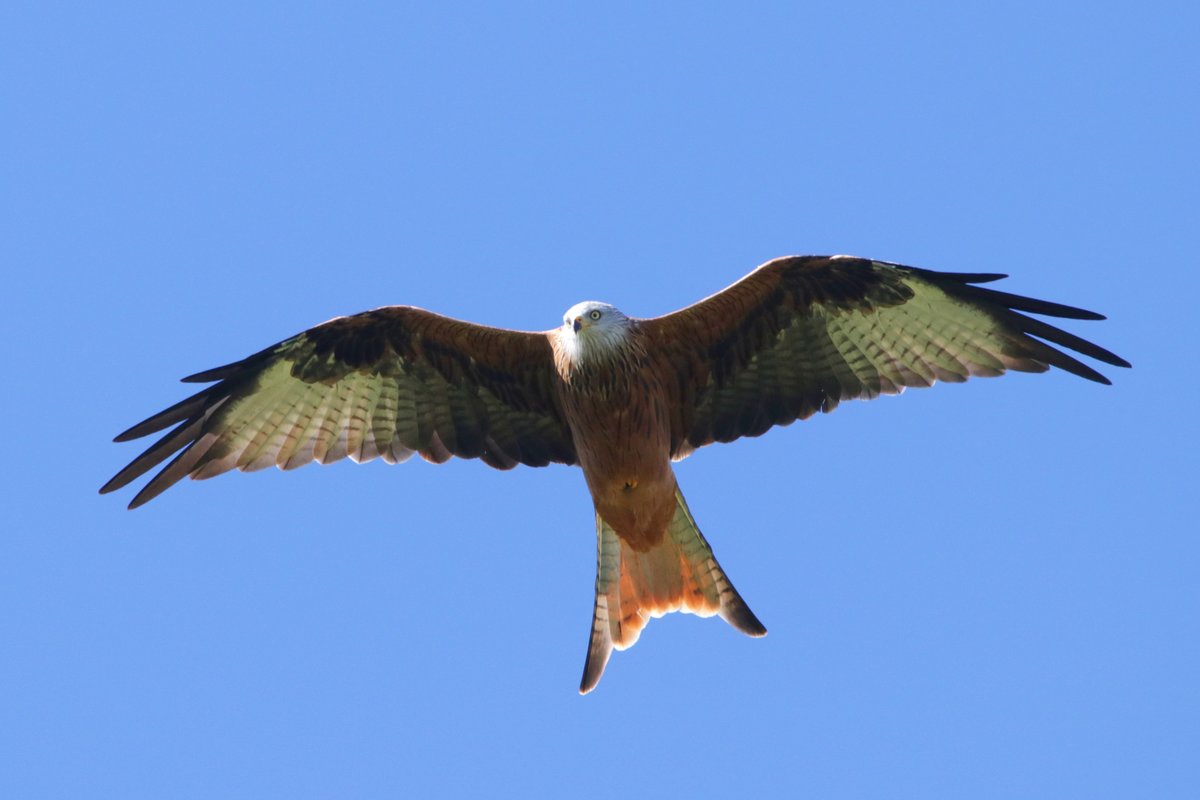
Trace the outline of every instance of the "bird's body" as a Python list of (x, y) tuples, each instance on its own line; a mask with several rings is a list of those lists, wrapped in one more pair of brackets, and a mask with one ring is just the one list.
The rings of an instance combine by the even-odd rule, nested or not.
[(1012, 370), (1040, 372), (1052, 365), (1102, 384), (1108, 379), (1046, 341), (1117, 366), (1128, 363), (1096, 345), (1020, 312), (1080, 319), (1103, 319), (1093, 312), (977, 287), (1001, 275), (935, 272), (851, 257), (802, 256), (772, 260), (732, 286), (686, 309), (654, 319), (632, 319), (608, 304), (589, 301), (570, 308), (561, 327), (540, 334), (477, 326), (401, 305), (329, 321), (238, 362), (184, 379), (215, 384), (120, 434), (118, 442), (177, 426), (108, 482), (101, 491), (114, 491), (178, 453), (134, 498), (131, 508), (146, 502), (185, 476), (204, 478), (225, 472), (341, 459), (403, 461), (415, 452), (436, 464), (455, 456), (476, 457), (497, 468), (555, 463), (580, 465), (593, 500), (598, 538), (597, 582), (593, 623), (581, 692), (595, 688), (612, 650), (632, 646), (649, 618), (678, 610), (720, 617), (752, 637), (767, 632), (727, 579), (686, 505), (671, 464), (701, 446), (761, 434), (770, 428), (834, 409), (840, 401)]
[(562, 407), (596, 512), (598, 544), (596, 605), (581, 691), (590, 691), (599, 680), (613, 648), (624, 649), (635, 644), (648, 618), (680, 610), (706, 616), (722, 613), (734, 626), (755, 637), (767, 633), (728, 581), (686, 507), (671, 465), (670, 410), (672, 397), (656, 349), (646, 339), (646, 328), (609, 305), (594, 302), (581, 303), (567, 311), (563, 327), (551, 335)]
[[(620, 332), (606, 347), (574, 348), (571, 342), (581, 334), (565, 325), (553, 337), (562, 408), (576, 446), (577, 456), (598, 513), (615, 528), (619, 536), (637, 550), (645, 551), (659, 543), (674, 509), (675, 478), (671, 466), (667, 416), (668, 392), (649, 362), (637, 322), (623, 318), (614, 324)], [(616, 311), (610, 307), (593, 311), (602, 315), (593, 325), (609, 319)]]

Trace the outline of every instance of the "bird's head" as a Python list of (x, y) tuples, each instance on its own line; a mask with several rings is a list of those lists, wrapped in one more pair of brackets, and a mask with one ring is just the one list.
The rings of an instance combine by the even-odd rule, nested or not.
[(592, 355), (612, 354), (626, 340), (632, 325), (632, 320), (616, 308), (608, 304), (595, 301), (584, 301), (573, 306), (564, 314), (562, 338), (574, 345), (571, 349), (577, 354), (585, 358)]

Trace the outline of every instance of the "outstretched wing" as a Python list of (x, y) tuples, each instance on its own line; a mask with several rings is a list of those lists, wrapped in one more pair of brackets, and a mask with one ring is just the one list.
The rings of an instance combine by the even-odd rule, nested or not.
[(641, 322), (641, 328), (675, 395), (672, 413), (672, 457), (681, 458), (702, 445), (760, 435), (770, 428), (834, 409), (841, 400), (899, 393), (905, 387), (928, 387), (938, 380), (958, 382), (973, 376), (996, 376), (1008, 370), (1039, 372), (1054, 366), (1095, 382), (1110, 383), (1104, 376), (1052, 344), (1119, 367), (1130, 364), (1101, 347), (1020, 312), (1092, 321), (1105, 318), (1092, 312), (979, 287), (1005, 275), (938, 272), (845, 256), (805, 256), (774, 259), (723, 291), (678, 312)]
[(178, 453), (132, 500), (130, 509), (147, 502), (184, 477), (207, 478), (236, 468), (246, 471), (272, 466), (291, 469), (313, 461), (328, 463), (348, 456), (358, 462), (380, 457), (394, 464), (416, 453), (437, 464), (455, 456), (480, 459), (496, 468), (575, 462), (575, 450), (552, 384), (554, 374), (551, 347), (546, 334), (511, 331), (470, 324), (411, 307), (388, 307), (326, 322), (238, 362), (190, 376), (184, 381), (217, 383), (117, 435), (118, 443), (177, 426), (106, 483), (101, 493), (116, 490)]

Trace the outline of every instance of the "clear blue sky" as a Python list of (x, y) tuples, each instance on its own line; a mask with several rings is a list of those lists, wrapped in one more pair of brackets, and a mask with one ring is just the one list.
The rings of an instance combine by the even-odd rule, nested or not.
[[(1128, 798), (1193, 796), (1200, 778), (1200, 545), (1197, 538), (1196, 338), (1198, 193), (1197, 14), (1185, 3), (922, 4), (755, 5), (631, 4), (592, 14), (540, 4), (436, 7), (29, 3), (0, 11), (0, 260), (3, 264), (5, 448), (0, 549), (0, 795), (5, 797), (204, 798), (443, 796), (706, 796)], [(142, 447), (109, 443), (116, 432), (185, 396), (177, 377), (230, 361), (335, 315), (401, 302), (503, 327), (549, 329), (575, 301), (601, 298), (639, 316), (663, 314), (719, 289), (768, 258), (789, 253), (854, 253), (944, 270), (1012, 273), (1002, 288), (1098, 310), (1111, 319), (1068, 326), (1133, 361), (1104, 388), (1061, 373), (1010, 376), (857, 404), (754, 440), (704, 449), (677, 468), (692, 509), (736, 585), (771, 633), (746, 639), (719, 621), (677, 615), (651, 623), (636, 648), (616, 654), (596, 694), (577, 696), (592, 606), (595, 528), (581, 473), (564, 467), (497, 473), (477, 462), (341, 465), (186, 482), (136, 513), (95, 490)]]

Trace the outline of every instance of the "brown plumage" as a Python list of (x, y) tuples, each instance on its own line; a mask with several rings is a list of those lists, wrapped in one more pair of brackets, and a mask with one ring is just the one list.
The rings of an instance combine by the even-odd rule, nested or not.
[(234, 469), (285, 468), (340, 459), (403, 461), (415, 453), (436, 464), (455, 456), (480, 459), (492, 466), (579, 464), (595, 503), (598, 541), (596, 604), (581, 692), (596, 686), (612, 649), (632, 646), (649, 618), (677, 610), (720, 616), (751, 636), (766, 632), (723, 573), (686, 506), (670, 464), (704, 445), (749, 436), (837, 407), (838, 402), (1013, 370), (1039, 372), (1054, 366), (1099, 383), (1109, 380), (1054, 345), (1119, 367), (1129, 364), (1103, 348), (1026, 315), (1102, 320), (1099, 314), (980, 287), (1003, 275), (943, 273), (850, 257), (803, 256), (775, 259), (721, 292), (678, 312), (652, 319), (633, 320), (605, 303), (582, 303), (570, 309), (561, 328), (537, 334), (484, 327), (408, 307), (388, 307), (326, 322), (238, 362), (184, 378), (214, 384), (117, 436), (122, 442), (176, 426), (104, 485), (102, 493), (118, 489), (175, 456), (133, 499), (131, 509), (148, 501), (184, 477), (205, 478)]

